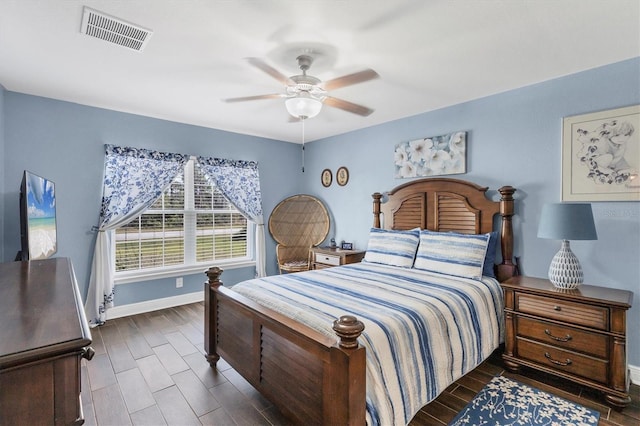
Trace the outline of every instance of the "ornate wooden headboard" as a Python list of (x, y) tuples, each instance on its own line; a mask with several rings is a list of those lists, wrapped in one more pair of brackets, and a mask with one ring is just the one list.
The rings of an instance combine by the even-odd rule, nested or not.
[(402, 230), (418, 228), (442, 232), (452, 231), (473, 234), (487, 233), (493, 231), (493, 216), (499, 213), (501, 217), (500, 235), (502, 258), (502, 262), (496, 266), (496, 277), (501, 281), (518, 274), (517, 267), (513, 262), (513, 242), (512, 217), (514, 213), (514, 202), (513, 195), (516, 189), (510, 186), (504, 186), (499, 189), (501, 196), (500, 201), (492, 201), (486, 197), (487, 188), (464, 180), (445, 178), (428, 178), (412, 181), (397, 187), (385, 194), (373, 193), (373, 201), (374, 227), (388, 229)]

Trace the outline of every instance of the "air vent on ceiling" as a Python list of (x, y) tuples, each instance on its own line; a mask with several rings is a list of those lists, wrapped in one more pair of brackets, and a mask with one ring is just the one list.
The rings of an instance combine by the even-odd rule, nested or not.
[(142, 27), (111, 16), (84, 6), (84, 8), (81, 31), (82, 33), (137, 51), (142, 51), (146, 46), (153, 32)]

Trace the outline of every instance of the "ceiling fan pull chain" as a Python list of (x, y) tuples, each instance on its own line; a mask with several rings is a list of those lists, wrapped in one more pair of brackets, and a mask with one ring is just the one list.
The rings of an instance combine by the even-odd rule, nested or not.
[(301, 153), (302, 157), (302, 173), (304, 173), (305, 155), (305, 121), (306, 120), (302, 119), (302, 149)]

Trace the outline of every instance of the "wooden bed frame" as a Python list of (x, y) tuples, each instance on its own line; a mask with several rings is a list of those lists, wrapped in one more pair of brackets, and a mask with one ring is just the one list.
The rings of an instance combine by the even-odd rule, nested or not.
[[(343, 316), (334, 322), (337, 339), (329, 338), (306, 326), (252, 301), (223, 286), (219, 278), (222, 270), (213, 266), (207, 272), (209, 279), (205, 286), (205, 356), (213, 368), (221, 356), (286, 416), (298, 424), (319, 424), (364, 425), (366, 412), (365, 399), (365, 350), (356, 340), (364, 328), (363, 324), (352, 316)], [(486, 199), (487, 188), (462, 180), (439, 178), (430, 178), (412, 181), (397, 187), (387, 194), (373, 193), (374, 227), (400, 230), (418, 227), (435, 231), (453, 231), (469, 233), (485, 233), (493, 231), (493, 216), (499, 213), (501, 217), (501, 248), (503, 260), (496, 267), (497, 278), (501, 281), (517, 274), (517, 267), (512, 261), (513, 235), (511, 218), (514, 212), (513, 187), (505, 186), (499, 189), (501, 196), (500, 202)]]

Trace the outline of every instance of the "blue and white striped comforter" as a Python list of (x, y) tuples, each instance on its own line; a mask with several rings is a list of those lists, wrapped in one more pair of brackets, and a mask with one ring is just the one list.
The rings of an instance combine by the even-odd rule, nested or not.
[(454, 381), (476, 367), (496, 349), (503, 337), (503, 298), (501, 288), (495, 279), (485, 277), (480, 281), (410, 269), (363, 262), (334, 268), (249, 280), (233, 286), (233, 290), (263, 305), (299, 321), (328, 336), (335, 338), (335, 334), (331, 327), (334, 320), (344, 314), (354, 315), (366, 325), (359, 342), (367, 349), (366, 387), (367, 421), (369, 425), (406, 425), (420, 408), (432, 400)]

